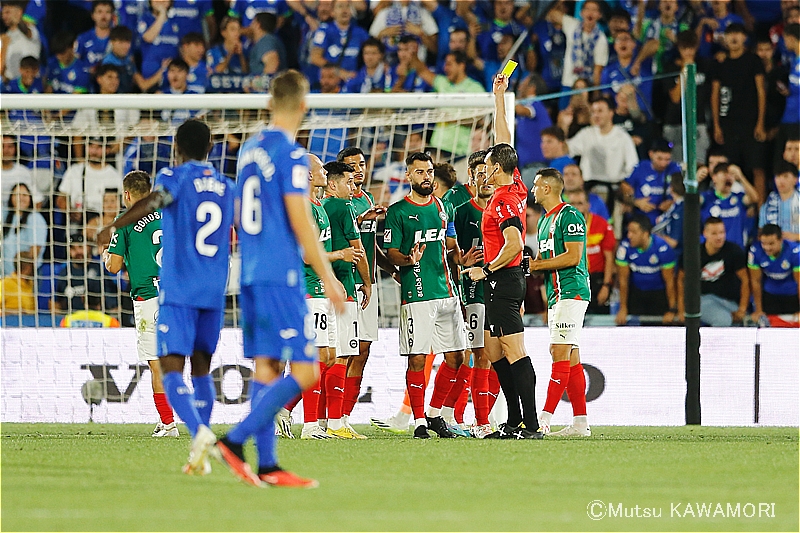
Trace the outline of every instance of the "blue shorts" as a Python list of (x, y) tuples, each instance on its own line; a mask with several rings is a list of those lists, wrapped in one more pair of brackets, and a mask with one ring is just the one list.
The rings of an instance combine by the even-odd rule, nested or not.
[(241, 307), (244, 355), (247, 358), (262, 357), (283, 361), (306, 362), (317, 362), (318, 353), (314, 343), (314, 330), (313, 317), (308, 315), (304, 290), (302, 286), (291, 287), (268, 285), (242, 285), (241, 290), (240, 303)]
[(189, 357), (196, 351), (212, 354), (215, 352), (223, 323), (224, 309), (205, 309), (163, 304), (159, 307), (157, 334), (158, 357), (174, 354)]

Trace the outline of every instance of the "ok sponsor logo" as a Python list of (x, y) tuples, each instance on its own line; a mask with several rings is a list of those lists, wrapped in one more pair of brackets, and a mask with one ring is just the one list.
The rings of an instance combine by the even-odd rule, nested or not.
[(585, 228), (584, 224), (576, 223), (570, 223), (567, 227), (567, 233), (571, 235), (577, 235), (585, 233)]

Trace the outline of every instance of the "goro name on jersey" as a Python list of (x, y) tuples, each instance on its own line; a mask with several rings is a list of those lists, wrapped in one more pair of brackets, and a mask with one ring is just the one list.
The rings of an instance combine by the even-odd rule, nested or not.
[(414, 242), (417, 243), (445, 241), (446, 228), (441, 228), (439, 229), (434, 228), (426, 230), (423, 234), (423, 231), (421, 230), (416, 231), (414, 235)]

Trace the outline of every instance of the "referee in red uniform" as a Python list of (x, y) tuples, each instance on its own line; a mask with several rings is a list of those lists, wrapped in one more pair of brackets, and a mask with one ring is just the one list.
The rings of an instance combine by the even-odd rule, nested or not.
[(469, 274), (472, 280), (484, 280), (486, 314), (485, 327), (485, 351), (497, 374), (508, 405), (508, 421), (486, 438), (541, 439), (535, 402), (535, 372), (524, 347), (524, 328), (520, 311), (526, 291), (525, 276), (522, 268), (527, 198), (528, 192), (519, 175), (517, 153), (510, 143), (510, 132), (506, 121), (504, 96), (508, 81), (501, 73), (494, 81), (495, 107), (495, 138), (500, 142), (489, 149), (486, 157), (487, 175), (486, 182), (495, 185), (495, 192), (484, 210), (482, 220), (485, 266), (471, 268)]

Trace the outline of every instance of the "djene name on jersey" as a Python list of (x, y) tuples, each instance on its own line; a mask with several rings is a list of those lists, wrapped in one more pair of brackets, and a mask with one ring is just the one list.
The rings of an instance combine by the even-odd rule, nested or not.
[(226, 188), (226, 184), (222, 181), (210, 177), (208, 178), (197, 178), (192, 181), (197, 193), (208, 192), (212, 192), (220, 196), (224, 196)]

